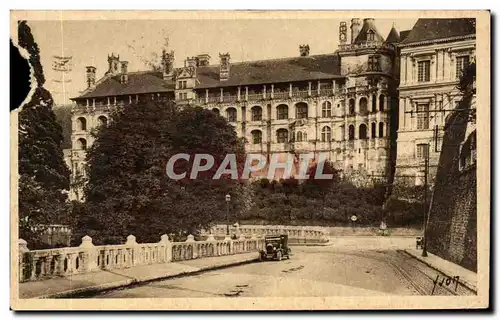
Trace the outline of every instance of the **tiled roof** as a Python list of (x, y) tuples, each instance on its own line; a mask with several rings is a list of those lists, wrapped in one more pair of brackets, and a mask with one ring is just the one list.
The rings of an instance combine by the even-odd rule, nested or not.
[(374, 39), (369, 41), (384, 42), (385, 39), (380, 35), (380, 34), (376, 28), (375, 24), (374, 23), (374, 19), (368, 18), (364, 20), (362, 28), (359, 33), (354, 42), (356, 44), (362, 43), (368, 41), (368, 37), (367, 35), (369, 30), (373, 31), (374, 33)]
[(273, 83), (308, 80), (330, 79), (340, 77), (340, 57), (335, 54), (326, 54), (301, 57), (288, 58), (232, 63), (230, 67), (230, 75), (228, 80), (222, 81), (219, 80), (219, 65), (214, 65), (203, 67), (198, 67), (196, 71), (199, 82), (196, 88), (206, 88)]
[(409, 34), (400, 44), (408, 44), (440, 39), (446, 39), (455, 37), (475, 34), (476, 30), (475, 25), (475, 19), (467, 18), (456, 18), (452, 19), (419, 19)]
[(390, 31), (386, 39), (386, 42), (389, 43), (398, 43), (400, 40), (400, 36), (396, 29), (395, 30), (394, 26), (393, 26)]
[(400, 41), (402, 41), (408, 36), (411, 31), (412, 30), (403, 30), (405, 31), (401, 31), (400, 34)]
[(89, 90), (80, 96), (72, 99), (77, 99), (94, 98), (111, 96), (130, 95), (145, 93), (174, 92), (174, 83), (171, 81), (167, 81), (163, 80), (162, 72), (155, 72), (151, 71), (147, 72), (141, 71), (143, 72), (132, 72), (128, 73), (128, 81), (125, 85), (120, 82), (120, 75), (117, 75), (102, 79), (93, 90)]

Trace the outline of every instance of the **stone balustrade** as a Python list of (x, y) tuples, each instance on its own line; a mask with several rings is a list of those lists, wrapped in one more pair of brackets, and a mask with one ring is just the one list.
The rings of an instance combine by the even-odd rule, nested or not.
[[(230, 235), (234, 234), (239, 235), (241, 240), (242, 236), (246, 238), (251, 236), (253, 237), (256, 235), (261, 236), (286, 234), (292, 242), (327, 242), (328, 240), (327, 233), (324, 228), (318, 227), (290, 226), (276, 225), (243, 225), (236, 227), (231, 225), (229, 229)], [(211, 236), (218, 235), (225, 235), (227, 231), (227, 225), (216, 225), (209, 230), (203, 231), (203, 234)]]
[(251, 237), (252, 238), (241, 237), (235, 241), (227, 237), (223, 240), (217, 240), (212, 236), (203, 241), (195, 241), (191, 234), (185, 242), (170, 242), (167, 235), (163, 235), (158, 243), (137, 243), (135, 236), (129, 235), (125, 244), (115, 245), (94, 246), (90, 237), (86, 236), (82, 238), (82, 244), (78, 247), (71, 247), (42, 250), (28, 250), (27, 242), (22, 239), (19, 240), (19, 278), (20, 282), (39, 280), (56, 276), (63, 277), (105, 269), (114, 269), (127, 268), (142, 265), (165, 263), (208, 257), (220, 256), (257, 251), (265, 246), (263, 238)]

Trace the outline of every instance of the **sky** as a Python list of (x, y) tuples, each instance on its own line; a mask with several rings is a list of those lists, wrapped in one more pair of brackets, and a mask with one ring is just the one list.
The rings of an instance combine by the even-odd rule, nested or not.
[[(211, 63), (218, 64), (220, 53), (230, 53), (232, 62), (246, 61), (299, 56), (299, 45), (307, 43), (310, 47), (310, 55), (335, 52), (338, 45), (338, 29), (341, 20), (329, 19), (206, 19), (145, 20), (76, 20), (28, 21), (41, 52), (41, 59), (47, 81), (45, 87), (52, 92), (56, 104), (66, 104), (71, 102), (69, 98), (77, 96), (85, 89), (85, 66), (91, 65), (97, 67), (97, 79), (101, 78), (107, 70), (107, 55), (113, 53), (120, 55), (120, 60), (129, 61), (129, 71), (139, 71), (148, 69), (139, 57), (150, 58), (154, 52), (160, 53), (165, 38), (169, 38), (169, 49), (175, 51), (175, 67), (181, 67), (186, 57), (206, 53), (211, 56)], [(412, 29), (417, 19), (376, 19), (375, 24), (380, 34), (385, 38), (393, 25), (399, 31)], [(65, 75), (66, 85), (53, 80), (62, 80), (62, 74), (52, 70), (53, 55), (62, 56), (72, 56), (72, 71)], [(350, 25), (350, 16), (344, 20)]]

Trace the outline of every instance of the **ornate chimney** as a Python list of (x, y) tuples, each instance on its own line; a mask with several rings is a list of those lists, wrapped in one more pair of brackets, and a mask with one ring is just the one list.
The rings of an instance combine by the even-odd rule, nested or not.
[(310, 49), (309, 45), (300, 45), (299, 48), (300, 52), (300, 56), (304, 57), (305, 56), (309, 56), (310, 50)]
[(108, 70), (106, 73), (106, 75), (110, 75), (109, 74), (113, 75), (117, 75), (119, 72), (119, 63), (120, 65), (119, 55), (115, 56), (114, 53), (111, 53), (111, 55), (108, 55)]
[(92, 88), (95, 86), (96, 78), (96, 67), (92, 66), (88, 66), (87, 65), (86, 70), (87, 88)]
[(128, 81), (128, 61), (121, 61), (121, 72), (120, 81), (122, 84), (126, 84)]
[(359, 18), (353, 18), (351, 21), (351, 43), (354, 43), (356, 39), (359, 34), (361, 27), (361, 22)]
[(174, 55), (174, 51), (167, 53), (165, 49), (162, 52), (162, 63), (163, 79), (166, 80), (172, 80), (173, 78), (173, 73)]
[(228, 53), (223, 54), (219, 53), (220, 63), (220, 81), (225, 81), (229, 79), (230, 75), (230, 54)]
[(208, 66), (210, 63), (210, 59), (211, 59), (210, 55), (206, 54), (201, 54), (196, 57), (197, 61), (197, 66), (201, 66), (200, 67), (204, 66)]

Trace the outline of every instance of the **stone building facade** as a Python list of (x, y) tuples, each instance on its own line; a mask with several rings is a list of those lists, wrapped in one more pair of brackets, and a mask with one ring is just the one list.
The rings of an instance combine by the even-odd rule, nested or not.
[(434, 179), (441, 149), (443, 132), (445, 121), (462, 97), (457, 87), (462, 72), (475, 58), (475, 19), (419, 19), (411, 31), (399, 45), (401, 58), (400, 62), (401, 68), (399, 90), (399, 119), (397, 139), (397, 151), (396, 176), (413, 177), (411, 183), (421, 184), (423, 180), (424, 169), (423, 160), (429, 151), (429, 169), (431, 181)]
[[(94, 66), (87, 67), (87, 88), (79, 97), (73, 98), (74, 104), (72, 114), (72, 148), (66, 160), (70, 163), (74, 177), (83, 173), (85, 149), (92, 145), (91, 129), (107, 123), (110, 110), (149, 99), (156, 100), (161, 99), (174, 100), (180, 106), (198, 106), (218, 112), (234, 125), (237, 136), (246, 138), (246, 153), (279, 154), (285, 156), (291, 153), (296, 155), (307, 152), (327, 152), (329, 159), (346, 177), (361, 177), (358, 182), (369, 183), (376, 179), (391, 183), (396, 165), (396, 153), (398, 157), (398, 170), (404, 174), (416, 176), (415, 159), (417, 155), (416, 146), (425, 137), (426, 141), (432, 138), (432, 130), (411, 124), (415, 121), (408, 112), (427, 100), (432, 107), (445, 105), (448, 93), (455, 82), (455, 71), (450, 71), (451, 56), (447, 53), (473, 52), (474, 37), (453, 34), (442, 41), (441, 31), (436, 31), (440, 39), (421, 40), (413, 34), (423, 19), (419, 19), (413, 30), (399, 33), (393, 28), (385, 38), (377, 30), (374, 19), (355, 19), (339, 24), (339, 47), (331, 54), (311, 55), (309, 45), (300, 45), (298, 55), (294, 57), (232, 63), (230, 53), (219, 54), (218, 64), (212, 64), (210, 55), (204, 54), (186, 58), (183, 68), (174, 68), (174, 52), (163, 52), (161, 71), (127, 72), (128, 63), (113, 54), (108, 57), (109, 69), (98, 82)], [(423, 83), (418, 82), (418, 74), (413, 67), (413, 61), (416, 66), (423, 57), (429, 57), (433, 71), (430, 80)], [(435, 67), (447, 64), (448, 70)]]

